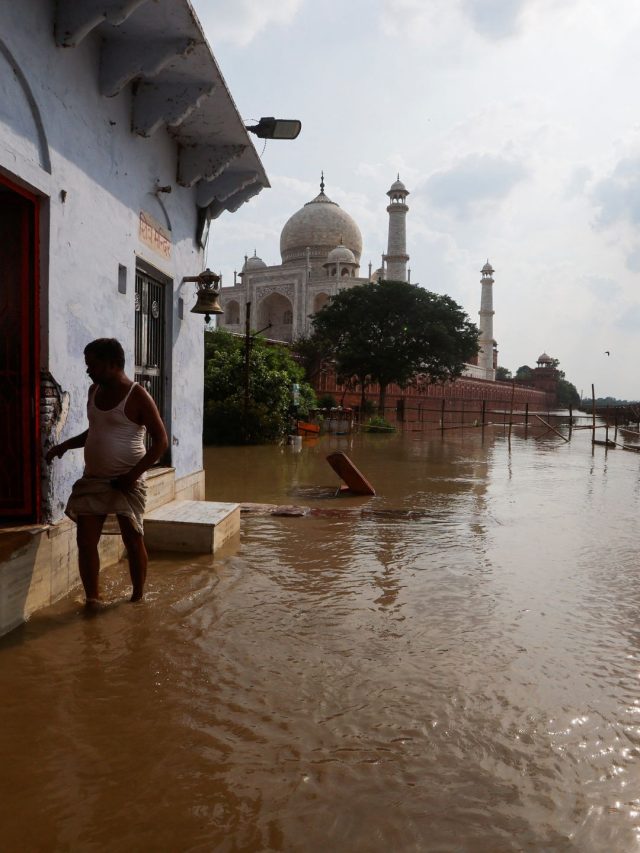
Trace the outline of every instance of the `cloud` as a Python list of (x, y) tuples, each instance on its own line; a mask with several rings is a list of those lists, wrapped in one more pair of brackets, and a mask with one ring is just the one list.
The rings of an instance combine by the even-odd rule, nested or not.
[(422, 0), (383, 0), (380, 18), (380, 27), (386, 36), (393, 39), (405, 38), (415, 42), (428, 43), (432, 49), (438, 43), (446, 45), (453, 43), (460, 45), (461, 38), (465, 33), (465, 18), (460, 9), (459, 0), (431, 0), (427, 3)]
[(635, 248), (630, 251), (627, 257), (626, 262), (626, 266), (630, 271), (635, 273), (640, 272), (640, 246), (636, 246)]
[(383, 181), (389, 173), (389, 170), (386, 164), (380, 162), (376, 163), (361, 162), (356, 165), (355, 173), (359, 176), (366, 178), (373, 178), (379, 181)]
[(462, 10), (469, 19), (477, 32), (486, 37), (494, 39), (512, 35), (517, 30), (521, 15), (527, 0), (462, 0)]
[(586, 185), (591, 179), (593, 174), (591, 169), (586, 166), (578, 166), (573, 170), (566, 187), (565, 198), (570, 199), (580, 196), (585, 192)]
[(636, 304), (632, 304), (627, 306), (625, 310), (617, 316), (615, 323), (616, 328), (624, 332), (627, 332), (635, 336), (637, 335), (637, 331), (640, 326), (640, 305)]
[(640, 156), (621, 159), (611, 174), (596, 184), (591, 194), (592, 200), (599, 209), (596, 226), (605, 228), (617, 223), (626, 223), (636, 226), (640, 223)]
[(454, 213), (464, 218), (472, 215), (479, 204), (489, 202), (497, 202), (506, 197), (516, 185), (527, 176), (527, 171), (522, 162), (501, 155), (484, 153), (469, 155), (460, 160), (448, 170), (433, 173), (422, 186), (421, 190), (431, 205)]
[(212, 43), (224, 41), (243, 47), (251, 43), (260, 32), (270, 25), (287, 25), (291, 24), (304, 0), (262, 0), (258, 3), (253, 0), (236, 0), (232, 4), (226, 0), (193, 0), (193, 4), (207, 34)]
[(560, 4), (555, 0), (428, 0), (384, 0), (381, 17), (382, 30), (391, 35), (402, 35), (413, 39), (435, 41), (449, 39), (459, 42), (461, 31), (466, 28), (489, 40), (497, 40), (516, 35), (522, 30), (525, 13), (530, 12), (539, 16), (547, 16), (565, 7), (571, 7), (577, 0), (564, 0)]
[(583, 277), (583, 282), (587, 290), (598, 300), (609, 304), (613, 301), (617, 300), (622, 294), (622, 288), (616, 281), (610, 278), (590, 274)]

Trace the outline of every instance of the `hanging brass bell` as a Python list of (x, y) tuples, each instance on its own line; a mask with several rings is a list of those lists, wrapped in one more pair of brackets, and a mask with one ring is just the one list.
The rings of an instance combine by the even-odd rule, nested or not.
[(205, 321), (208, 323), (212, 314), (223, 314), (224, 312), (219, 302), (219, 291), (204, 287), (198, 289), (196, 303), (190, 313), (205, 314)]

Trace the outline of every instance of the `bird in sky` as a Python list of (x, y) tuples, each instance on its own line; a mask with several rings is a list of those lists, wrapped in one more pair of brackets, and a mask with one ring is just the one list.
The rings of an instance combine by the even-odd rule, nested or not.
[(610, 356), (610, 351), (605, 351), (605, 354), (608, 356)]

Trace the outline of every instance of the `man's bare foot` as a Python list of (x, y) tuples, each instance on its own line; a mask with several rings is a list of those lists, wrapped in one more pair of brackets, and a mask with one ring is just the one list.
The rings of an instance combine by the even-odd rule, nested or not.
[(85, 602), (85, 611), (93, 613), (98, 612), (106, 607), (105, 603), (102, 599), (98, 598), (87, 598)]
[(138, 602), (143, 600), (144, 592), (143, 590), (134, 590), (131, 596), (130, 601), (131, 602)]

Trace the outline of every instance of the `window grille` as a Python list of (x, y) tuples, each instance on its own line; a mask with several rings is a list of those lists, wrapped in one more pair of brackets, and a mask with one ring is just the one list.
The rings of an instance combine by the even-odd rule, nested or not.
[(147, 390), (154, 400), (162, 416), (164, 416), (165, 352), (164, 342), (165, 332), (165, 302), (164, 285), (147, 274), (137, 269), (135, 287), (135, 380)]

